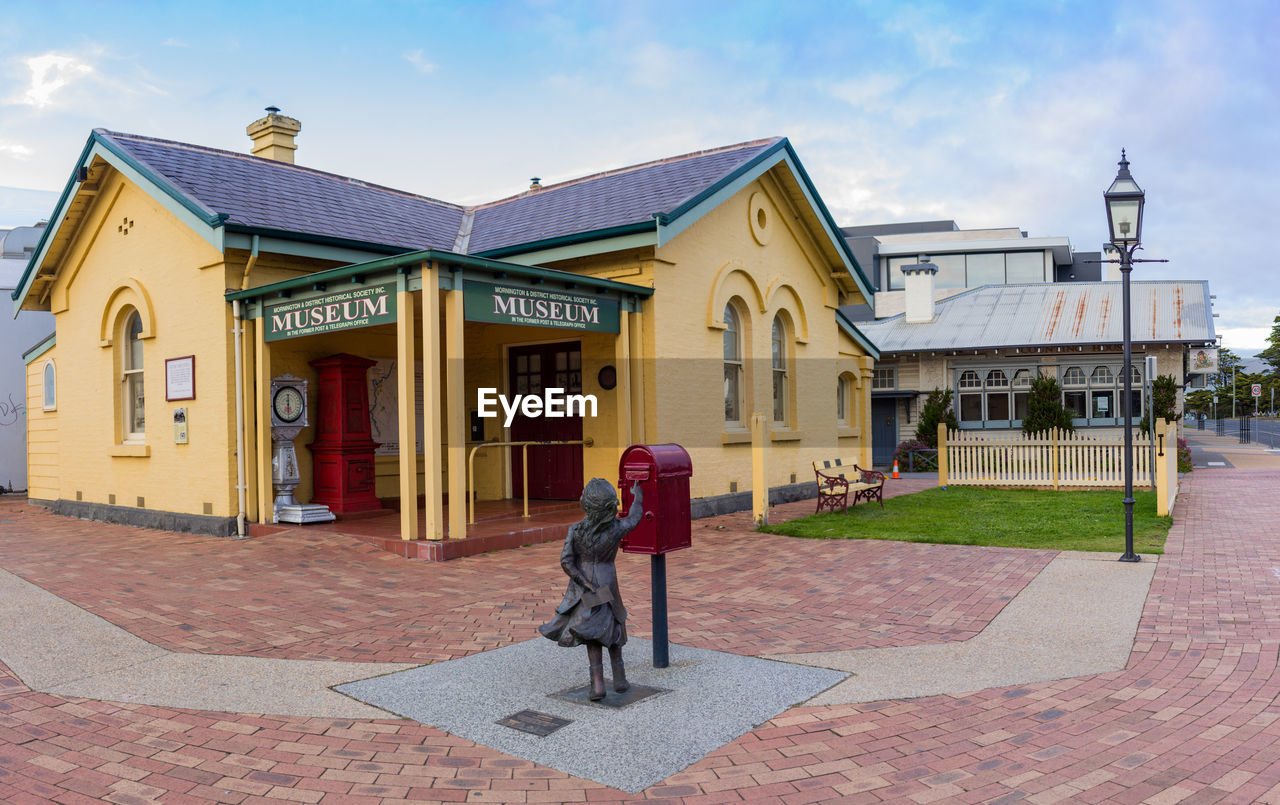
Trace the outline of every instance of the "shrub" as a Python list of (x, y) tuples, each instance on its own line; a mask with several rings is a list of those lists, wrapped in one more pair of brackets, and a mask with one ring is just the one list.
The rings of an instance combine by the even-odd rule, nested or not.
[(1192, 466), (1191, 452), (1185, 438), (1179, 438), (1177, 441), (1177, 471), (1181, 473), (1192, 472)]
[[(1177, 382), (1171, 375), (1160, 375), (1152, 379), (1152, 395), (1156, 416), (1170, 423), (1177, 420), (1176, 401), (1178, 387)], [(1145, 409), (1139, 423), (1140, 432), (1146, 435), (1149, 430), (1148, 414)]]
[(948, 430), (955, 430), (959, 427), (952, 406), (952, 390), (948, 389), (944, 391), (936, 387), (929, 394), (920, 412), (915, 442), (923, 442), (928, 448), (937, 448), (937, 430), (939, 423), (945, 422)]
[[(936, 445), (930, 445), (917, 438), (899, 443), (894, 452), (893, 459), (899, 463), (899, 470), (906, 471), (910, 468), (916, 471), (930, 471), (937, 470), (936, 454), (932, 456), (917, 455), (914, 460), (914, 467), (908, 455), (911, 451), (932, 450), (936, 449)], [(936, 425), (935, 427), (935, 439), (936, 437)]]
[(1040, 376), (1033, 380), (1030, 388), (1027, 413), (1022, 422), (1022, 428), (1025, 433), (1037, 433), (1047, 430), (1058, 428), (1068, 431), (1074, 431), (1071, 413), (1063, 406), (1060, 388), (1055, 378)]

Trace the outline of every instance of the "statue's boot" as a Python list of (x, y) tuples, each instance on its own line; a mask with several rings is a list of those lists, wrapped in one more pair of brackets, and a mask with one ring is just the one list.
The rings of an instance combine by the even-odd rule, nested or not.
[(630, 685), (626, 678), (623, 660), (621, 650), (622, 646), (610, 646), (609, 651), (612, 669), (614, 690), (618, 693), (624, 693), (629, 689)]
[(605, 686), (604, 681), (602, 648), (601, 644), (588, 644), (588, 655), (590, 668), (591, 692), (589, 697), (590, 701), (599, 701), (605, 697)]

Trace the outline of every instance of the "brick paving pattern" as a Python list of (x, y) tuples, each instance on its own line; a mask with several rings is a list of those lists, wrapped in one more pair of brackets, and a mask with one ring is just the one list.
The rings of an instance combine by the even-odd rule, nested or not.
[[(307, 719), (215, 713), (63, 698), (31, 692), (0, 665), (0, 800), (13, 803), (164, 802), (582, 802), (635, 799), (712, 802), (1082, 802), (1153, 803), (1280, 802), (1280, 496), (1280, 471), (1198, 473), (1184, 491), (1144, 612), (1126, 671), (954, 696), (840, 706), (794, 708), (636, 797), (490, 750), (411, 721)], [(412, 563), (368, 548), (296, 532), (240, 543), (64, 520), (6, 501), (0, 515), (0, 566), (172, 650), (333, 659), (420, 661), (458, 656), (524, 639), (560, 596), (555, 546), (540, 546), (442, 564)], [(745, 516), (735, 515), (695, 523), (695, 548), (670, 560), (674, 642), (750, 654), (959, 640), (975, 634), (1051, 557), (1052, 553), (876, 542), (813, 542), (754, 534)], [(630, 591), (637, 635), (643, 635), (644, 564), (626, 560), (623, 583)], [(779, 516), (803, 513), (811, 503), (779, 507)]]

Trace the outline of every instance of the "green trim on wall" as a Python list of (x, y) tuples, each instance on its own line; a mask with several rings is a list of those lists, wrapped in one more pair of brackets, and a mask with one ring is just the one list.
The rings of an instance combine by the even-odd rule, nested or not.
[(658, 235), (656, 225), (650, 223), (644, 225), (644, 230), (635, 233), (526, 252), (515, 253), (504, 257), (504, 261), (526, 265), (533, 265), (561, 261), (607, 253), (655, 246), (658, 242)]
[(50, 334), (45, 338), (22, 354), (23, 364), (29, 364), (53, 348), (56, 344), (56, 332)]
[(844, 314), (837, 310), (835, 313), (837, 322), (840, 327), (861, 346), (865, 349), (874, 360), (879, 360), (881, 356), (881, 352), (868, 337), (857, 328), (855, 324), (848, 319)]
[(381, 255), (400, 253), (405, 250), (363, 244), (352, 246), (335, 242), (325, 243), (315, 238), (302, 239), (293, 233), (280, 233), (274, 230), (267, 234), (268, 230), (253, 230), (227, 224), (224, 242), (227, 249), (250, 250), (253, 236), (259, 237), (259, 252), (325, 260), (346, 264), (361, 262), (377, 258)]
[[(349, 281), (354, 276), (363, 276), (367, 282), (380, 273), (390, 270), (407, 269), (429, 262), (436, 262), (446, 269), (450, 266), (484, 271), (529, 281), (533, 284), (548, 282), (641, 297), (653, 296), (653, 288), (576, 274), (560, 270), (522, 265), (434, 250), (422, 250), (352, 265), (343, 266), (240, 291), (229, 292), (224, 296), (228, 301), (247, 300), (294, 290)], [(442, 277), (437, 282), (440, 287), (452, 287), (452, 281)], [(411, 269), (408, 273), (411, 281), (413, 273)]]
[(493, 259), (543, 250), (592, 241), (609, 239), (621, 236), (655, 230), (655, 223), (651, 220), (602, 229), (592, 230), (485, 251), (477, 252), (475, 256)]

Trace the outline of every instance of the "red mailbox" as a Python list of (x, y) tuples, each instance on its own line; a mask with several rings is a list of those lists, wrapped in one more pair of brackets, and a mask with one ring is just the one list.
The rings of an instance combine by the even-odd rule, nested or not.
[(657, 555), (691, 546), (691, 521), (689, 479), (693, 473), (690, 455), (677, 443), (654, 445), (632, 445), (624, 451), (619, 464), (619, 488), (623, 513), (629, 511), (632, 500), (631, 489), (633, 482), (639, 481), (642, 489), (644, 514), (640, 523), (624, 540), (621, 547), (624, 552)]

